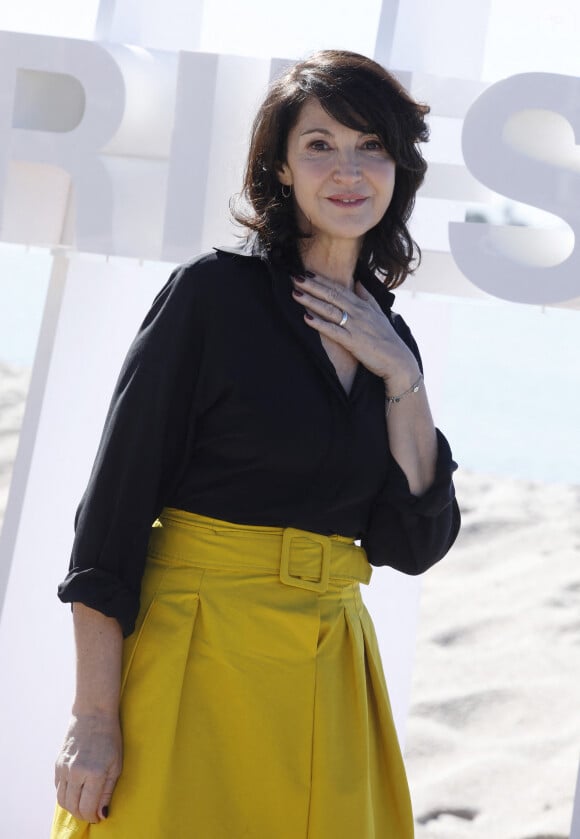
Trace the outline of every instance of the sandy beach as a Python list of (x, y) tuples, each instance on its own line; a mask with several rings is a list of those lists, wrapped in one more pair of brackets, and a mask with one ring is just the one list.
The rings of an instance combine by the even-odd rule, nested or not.
[(424, 577), (411, 709), (407, 740), (407, 764), (417, 823), (417, 839), (567, 839), (569, 833), (580, 746), (580, 486), (546, 485), (458, 472), (456, 483), (463, 513), (463, 530), (450, 555)]
[[(417, 839), (568, 839), (580, 746), (580, 486), (538, 484), (459, 471), (456, 483), (463, 513), (463, 531), (450, 556), (425, 575), (407, 742), (407, 765), (415, 812)], [(0, 364), (0, 522), (4, 513), (30, 372)]]

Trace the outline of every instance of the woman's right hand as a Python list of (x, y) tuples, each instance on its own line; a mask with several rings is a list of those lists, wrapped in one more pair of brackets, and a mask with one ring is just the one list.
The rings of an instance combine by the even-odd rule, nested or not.
[(55, 766), (55, 780), (58, 804), (77, 818), (93, 824), (108, 816), (108, 809), (116, 782), (121, 772), (122, 764), (122, 738), (118, 714), (96, 713), (73, 715)]

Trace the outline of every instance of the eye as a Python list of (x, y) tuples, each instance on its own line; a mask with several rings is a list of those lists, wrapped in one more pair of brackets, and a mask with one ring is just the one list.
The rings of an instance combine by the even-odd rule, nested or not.
[(368, 150), (373, 151), (381, 151), (385, 150), (384, 144), (382, 143), (380, 139), (376, 137), (366, 139), (363, 143), (363, 147)]
[(308, 149), (315, 151), (324, 151), (329, 149), (329, 145), (325, 140), (321, 139), (316, 139), (311, 141), (308, 145)]

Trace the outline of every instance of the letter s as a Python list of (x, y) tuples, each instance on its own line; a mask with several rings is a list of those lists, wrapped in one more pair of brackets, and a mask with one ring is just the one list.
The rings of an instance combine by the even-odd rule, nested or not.
[[(554, 265), (534, 265), (510, 257), (501, 245), (509, 228), (498, 228), (488, 224), (451, 222), (449, 226), (451, 252), (456, 263), (469, 280), (487, 293), (511, 301), (540, 304), (561, 302), (580, 296), (580, 167), (568, 168), (569, 159), (579, 151), (572, 141), (565, 160), (554, 161), (553, 145), (538, 155), (538, 124), (554, 128), (555, 113), (564, 117), (573, 129), (576, 144), (580, 136), (580, 78), (548, 73), (527, 73), (510, 77), (491, 86), (475, 101), (465, 118), (462, 141), (465, 161), (470, 172), (486, 186), (505, 196), (539, 207), (564, 219), (577, 236), (576, 245), (569, 257)], [(522, 121), (513, 120), (516, 114), (527, 118)], [(537, 114), (538, 109), (552, 113)], [(557, 138), (561, 147), (561, 130)], [(544, 137), (539, 145), (547, 143)]]

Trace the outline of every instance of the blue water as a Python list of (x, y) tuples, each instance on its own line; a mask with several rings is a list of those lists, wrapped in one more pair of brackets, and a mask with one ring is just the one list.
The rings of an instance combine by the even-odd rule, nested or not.
[(451, 439), (459, 460), (466, 468), (530, 479), (580, 483), (580, 311), (534, 307), (500, 301), (487, 303), (456, 300), (453, 304), (450, 342), (452, 349), (446, 371), (442, 409), (438, 419)]
[[(450, 308), (449, 356), (445, 368), (443, 397), (439, 402), (436, 420), (452, 442), (454, 453), (461, 466), (475, 471), (508, 475), (526, 479), (580, 483), (580, 311), (541, 308), (491, 299), (480, 301), (448, 297)], [(51, 265), (50, 255), (40, 250), (26, 252), (23, 248), (0, 245), (0, 360), (16, 365), (30, 366), (33, 361)]]

